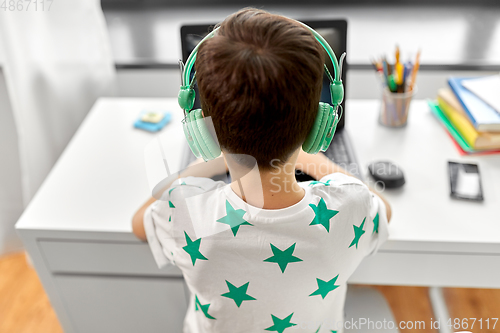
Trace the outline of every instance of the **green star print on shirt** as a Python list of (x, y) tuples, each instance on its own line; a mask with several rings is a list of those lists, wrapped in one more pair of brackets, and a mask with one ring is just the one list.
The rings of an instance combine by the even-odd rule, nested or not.
[(330, 224), (330, 219), (334, 217), (338, 212), (339, 211), (333, 210), (329, 210), (327, 207), (325, 202), (323, 198), (321, 198), (316, 207), (313, 203), (308, 205), (314, 210), (315, 216), (310, 224), (311, 225), (316, 225), (320, 224), (324, 226), (327, 232), (329, 232)]
[(328, 180), (326, 183), (319, 181), (311, 181), (311, 184), (310, 182), (309, 186), (313, 186), (317, 184), (322, 184), (326, 186), (330, 186), (330, 181), (332, 180)]
[(237, 306), (240, 307), (240, 306), (243, 301), (248, 301), (255, 300), (257, 299), (247, 294), (247, 290), (248, 288), (249, 282), (246, 283), (239, 287), (237, 287), (226, 280), (226, 283), (228, 287), (229, 291), (229, 292), (222, 294), (221, 296), (233, 299)]
[(276, 263), (278, 264), (283, 274), (289, 263), (298, 262), (303, 260), (299, 258), (292, 255), (295, 248), (296, 243), (292, 244), (290, 247), (283, 251), (282, 251), (278, 248), (272, 244), (270, 244), (272, 251), (274, 255), (264, 260), (265, 262), (269, 262)]
[[(169, 200), (169, 207), (171, 208), (175, 208), (174, 204)], [(169, 194), (170, 195), (172, 191), (176, 189), (176, 187), (171, 188), (168, 192)], [(171, 221), (170, 218), (169, 221)]]
[(283, 333), (285, 329), (289, 328), (290, 327), (298, 325), (290, 322), (293, 315), (293, 313), (283, 319), (279, 319), (279, 318), (271, 314), (272, 319), (273, 321), (273, 325), (265, 329), (265, 330), (270, 331), (275, 331), (279, 333)]
[(197, 259), (202, 260), (208, 260), (206, 257), (202, 255), (199, 249), (201, 244), (201, 238), (194, 241), (191, 240), (191, 239), (186, 232), (185, 233), (184, 231), (187, 244), (187, 245), (183, 247), (184, 251), (186, 251), (190, 256), (192, 261), (193, 267), (195, 264)]
[(211, 304), (208, 304), (202, 305), (197, 296), (196, 294), (195, 297), (195, 311), (201, 310), (206, 317), (210, 319), (215, 319), (213, 320), (217, 319), (215, 318), (209, 314), (208, 315), (208, 310)]
[(327, 294), (339, 287), (341, 285), (335, 285), (335, 283), (339, 275), (337, 275), (337, 276), (328, 281), (320, 280), (322, 279), (317, 278), (318, 289), (308, 296), (321, 295), (323, 299), (327, 296)]
[(377, 213), (373, 221), (374, 225), (373, 232), (371, 233), (373, 233), (377, 232), (378, 234), (379, 224), (379, 214)]
[(230, 203), (226, 199), (226, 216), (223, 217), (217, 220), (217, 222), (227, 224), (229, 225), (235, 238), (240, 226), (245, 225), (253, 226), (250, 223), (243, 219), (244, 214), (247, 213), (243, 209), (239, 209), (235, 210)]
[(358, 247), (358, 243), (360, 239), (360, 238), (365, 232), (363, 229), (366, 218), (367, 217), (365, 217), (362, 223), (359, 227), (355, 225), (353, 225), (355, 236), (349, 247), (349, 248), (353, 246), (354, 245), (356, 245), (356, 250)]

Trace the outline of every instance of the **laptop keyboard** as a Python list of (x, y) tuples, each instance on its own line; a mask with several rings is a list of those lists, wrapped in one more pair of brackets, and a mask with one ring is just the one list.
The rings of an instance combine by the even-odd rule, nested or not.
[(345, 142), (344, 137), (341, 133), (337, 133), (332, 141), (330, 146), (324, 154), (336, 163), (340, 165), (345, 165), (350, 164), (353, 162), (348, 151)]
[(325, 153), (326, 156), (338, 165), (343, 168), (357, 178), (363, 180), (358, 164), (353, 155), (352, 148), (349, 147), (348, 139), (347, 134), (341, 131), (335, 135), (330, 146)]

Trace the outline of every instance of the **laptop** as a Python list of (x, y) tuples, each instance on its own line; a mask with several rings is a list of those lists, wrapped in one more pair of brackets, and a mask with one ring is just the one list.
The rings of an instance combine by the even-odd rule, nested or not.
[[(345, 119), (349, 113), (345, 106), (345, 98), (342, 103), (343, 115), (338, 124), (336, 132), (331, 144), (325, 153), (326, 156), (358, 178), (362, 180), (362, 175), (349, 137), (344, 127)], [(302, 22), (317, 31), (330, 44), (338, 59), (342, 53), (346, 52), (347, 34), (347, 20), (304, 20)], [(182, 59), (185, 63), (189, 55), (195, 47), (213, 28), (214, 24), (205, 24), (201, 25), (183, 25), (180, 30), (181, 36)], [(323, 87), (321, 95), (321, 101), (331, 104), (331, 98), (329, 90), (329, 81), (325, 74), (323, 80)], [(195, 158), (186, 143), (182, 161), (182, 169), (192, 162)], [(296, 175), (297, 181), (302, 181), (313, 180), (310, 176), (297, 170)], [(341, 76), (343, 82), (345, 95), (347, 82), (346, 77), (348, 67), (345, 62)], [(327, 66), (330, 72), (333, 73), (333, 66), (325, 51), (325, 57)], [(230, 179), (227, 175), (223, 175), (216, 180), (223, 180), (229, 183)], [(195, 101), (194, 108), (200, 108), (200, 102), (197, 96)]]

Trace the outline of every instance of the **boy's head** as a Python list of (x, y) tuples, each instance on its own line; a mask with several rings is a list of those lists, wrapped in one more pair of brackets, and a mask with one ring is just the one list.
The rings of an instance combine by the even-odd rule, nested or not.
[(296, 21), (256, 9), (245, 9), (231, 15), (222, 22), (215, 36), (202, 43), (199, 47), (195, 67), (202, 108), (205, 116), (211, 116), (221, 149), (230, 153), (249, 155), (255, 158), (261, 170), (269, 170), (277, 164), (271, 162), (277, 159), (283, 164), (303, 142), (313, 125), (317, 113), (323, 79), (324, 50), (311, 32)]

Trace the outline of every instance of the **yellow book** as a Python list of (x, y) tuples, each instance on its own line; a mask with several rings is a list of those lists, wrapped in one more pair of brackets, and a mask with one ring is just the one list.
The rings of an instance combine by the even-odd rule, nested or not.
[(450, 89), (445, 88), (438, 90), (438, 105), (446, 116), (459, 132), (467, 143), (472, 147), (479, 150), (500, 148), (500, 133), (486, 132), (478, 132), (471, 123), (456, 96)]

